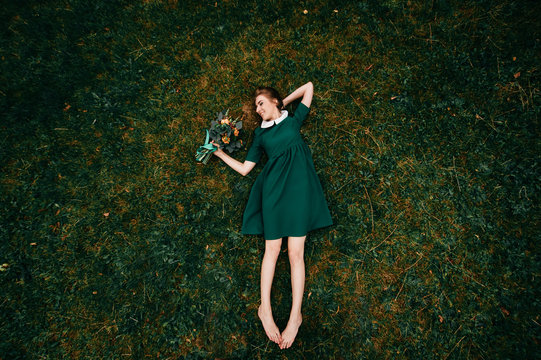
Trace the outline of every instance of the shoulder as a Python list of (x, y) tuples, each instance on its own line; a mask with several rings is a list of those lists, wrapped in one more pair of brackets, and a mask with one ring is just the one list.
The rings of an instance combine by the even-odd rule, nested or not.
[(301, 102), (297, 107), (295, 110), (294, 117), (299, 119), (304, 120), (306, 117), (310, 110), (311, 109)]
[(297, 107), (296, 111), (300, 111), (299, 110), (308, 112), (311, 109), (304, 104), (305, 103), (300, 102), (298, 106)]

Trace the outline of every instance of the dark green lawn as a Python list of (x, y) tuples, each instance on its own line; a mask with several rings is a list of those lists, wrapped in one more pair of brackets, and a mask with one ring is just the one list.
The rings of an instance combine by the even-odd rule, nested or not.
[[(540, 100), (541, 6), (535, 1), (372, 0), (360, 1), (110, 1), (52, 0), (48, 1), (4, 1), (0, 13), (0, 285), (0, 359), (276, 359), (532, 359), (541, 357), (540, 250)], [(311, 150), (335, 225), (310, 233), (305, 250), (307, 276), (303, 310), (304, 321), (293, 347), (283, 351), (267, 339), (257, 316), (260, 262), (264, 251), (263, 237), (240, 234), (243, 209), (261, 165), (244, 178), (215, 157), (205, 166), (195, 162), (194, 155), (216, 113), (228, 107), (234, 116), (244, 116), (248, 146), (256, 123), (249, 111), (253, 89), (268, 84), (287, 94), (308, 81), (315, 83), (315, 97), (302, 133)], [(275, 317), (281, 330), (287, 322), (291, 301), (286, 244), (278, 262), (272, 296)], [(233, 156), (244, 161), (246, 147)]]

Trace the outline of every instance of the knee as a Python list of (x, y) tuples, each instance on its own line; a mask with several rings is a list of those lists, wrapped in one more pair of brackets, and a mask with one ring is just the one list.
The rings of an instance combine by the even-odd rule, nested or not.
[(281, 250), (281, 240), (275, 240), (271, 241), (267, 241), (266, 243), (265, 250), (265, 255), (271, 256), (274, 257), (278, 257)]
[(302, 264), (304, 261), (304, 249), (300, 248), (289, 248), (288, 251), (289, 259), (291, 264)]

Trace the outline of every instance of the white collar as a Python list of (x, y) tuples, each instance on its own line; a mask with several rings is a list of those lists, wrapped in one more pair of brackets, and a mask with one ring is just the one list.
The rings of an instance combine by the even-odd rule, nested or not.
[(261, 128), (269, 128), (276, 124), (278, 124), (286, 118), (287, 118), (288, 114), (288, 112), (287, 110), (283, 110), (281, 111), (281, 115), (278, 119), (271, 121), (262, 121), (261, 126)]

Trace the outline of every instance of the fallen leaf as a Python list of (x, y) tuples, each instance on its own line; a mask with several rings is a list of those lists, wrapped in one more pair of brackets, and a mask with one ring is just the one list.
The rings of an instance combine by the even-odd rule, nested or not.
[(518, 72), (514, 74), (514, 78), (516, 79), (516, 78), (520, 77), (521, 73), (519, 72)]

